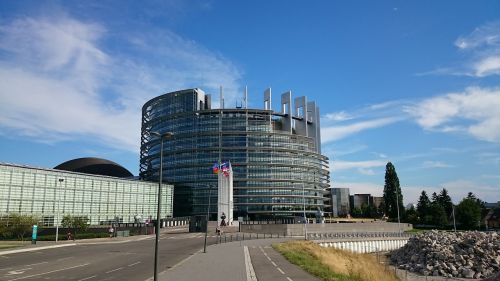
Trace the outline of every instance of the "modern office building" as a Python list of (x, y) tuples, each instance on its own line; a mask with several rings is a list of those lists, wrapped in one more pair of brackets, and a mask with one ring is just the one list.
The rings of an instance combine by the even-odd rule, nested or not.
[(331, 188), (329, 194), (331, 198), (331, 204), (332, 216), (335, 217), (340, 217), (347, 216), (350, 212), (350, 202), (349, 198), (350, 194), (349, 188)]
[(351, 195), (351, 204), (352, 208), (356, 208), (361, 209), (363, 205), (367, 206), (371, 206), (372, 203), (371, 196), (372, 198), (371, 194), (353, 194), (355, 195)]
[(311, 217), (324, 209), (323, 191), (330, 186), (328, 158), (321, 154), (321, 149), (319, 109), (313, 101), (309, 101), (304, 96), (293, 99), (290, 91), (281, 95), (280, 111), (276, 112), (272, 110), (271, 89), (264, 91), (264, 109), (252, 109), (247, 107), (246, 94), (240, 107), (232, 108), (225, 108), (222, 93), (220, 95), (220, 107), (215, 109), (211, 107), (211, 96), (198, 89), (189, 89), (164, 94), (149, 101), (143, 106), (142, 116), (140, 167), (140, 176), (144, 179), (157, 179), (159, 172), (161, 139), (156, 134), (172, 133), (172, 137), (163, 140), (164, 146), (163, 176), (164, 180), (175, 186), (174, 209), (174, 216), (206, 214), (209, 194), (211, 198), (211, 213), (216, 214), (217, 190), (217, 175), (213, 174), (211, 168), (217, 162), (230, 161), (234, 174), (234, 218), (243, 217), (252, 219), (276, 216), (302, 216), (304, 212)]
[[(0, 163), (0, 218), (4, 218), (14, 213), (36, 215), (44, 226), (53, 226), (65, 215), (81, 217), (87, 217), (91, 225), (108, 224), (112, 222), (131, 222), (156, 218), (157, 204), (158, 183), (141, 181), (129, 178), (123, 178), (133, 175), (124, 168), (113, 162), (107, 160), (94, 158), (85, 158), (69, 161), (58, 166), (61, 170), (36, 168), (10, 164)], [(162, 218), (172, 217), (173, 191), (173, 186), (162, 184), (162, 205), (161, 214)], [(74, 172), (71, 170), (84, 170), (93, 174)]]

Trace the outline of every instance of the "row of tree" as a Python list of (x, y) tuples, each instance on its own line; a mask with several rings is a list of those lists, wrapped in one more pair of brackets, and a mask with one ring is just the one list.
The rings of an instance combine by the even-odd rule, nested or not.
[[(38, 224), (39, 218), (33, 215), (17, 214), (14, 213), (4, 217), (0, 217), (0, 237), (7, 239), (17, 238), (19, 240), (24, 240), (26, 237), (31, 235), (32, 227), (33, 225)], [(85, 231), (88, 227), (88, 217), (78, 217), (69, 215), (65, 215), (61, 222), (61, 226), (73, 232), (74, 236), (78, 230), (78, 232)]]
[(387, 162), (386, 168), (384, 190), (384, 212), (393, 222), (399, 218), (403, 221), (415, 224), (421, 224), (441, 228), (446, 228), (453, 224), (455, 218), (455, 223), (463, 229), (474, 229), (480, 226), (481, 213), (484, 206), (484, 202), (477, 198), (473, 193), (469, 192), (467, 197), (463, 198), (457, 206), (454, 205), (448, 192), (444, 187), (438, 194), (435, 191), (429, 198), (425, 190), (422, 191), (416, 208), (405, 209), (403, 205), (403, 197), (398, 177), (394, 166), (391, 162)]

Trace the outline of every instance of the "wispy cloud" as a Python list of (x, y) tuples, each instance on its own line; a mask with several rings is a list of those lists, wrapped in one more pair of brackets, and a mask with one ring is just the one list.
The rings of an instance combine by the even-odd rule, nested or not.
[(416, 105), (406, 107), (405, 111), (414, 117), (419, 125), (426, 130), (446, 132), (464, 132), (469, 134), (478, 139), (491, 142), (500, 142), (500, 101), (500, 89), (495, 89), (472, 87), (460, 93), (453, 93), (424, 100)]
[(328, 113), (321, 117), (321, 127), (322, 143), (325, 144), (336, 141), (367, 130), (383, 127), (406, 119), (408, 114), (402, 111), (405, 105), (409, 104), (409, 101), (401, 100), (394, 100), (381, 103), (368, 105), (348, 111), (344, 110), (332, 113)]
[(468, 35), (461, 36), (455, 41), (454, 45), (463, 53), (468, 57), (463, 64), (451, 67), (443, 67), (430, 71), (417, 74), (418, 75), (453, 75), (477, 77), (483, 77), (493, 75), (500, 75), (500, 21), (495, 21), (483, 25), (477, 28)]
[(423, 168), (451, 168), (455, 166), (448, 164), (441, 161), (424, 161), (422, 165)]
[(324, 117), (326, 120), (339, 121), (344, 121), (353, 119), (354, 117), (350, 115), (344, 111), (339, 111), (341, 112), (329, 113), (324, 116)]
[(454, 201), (454, 203), (458, 203), (460, 200), (466, 196), (468, 192), (472, 192), (484, 201), (491, 202), (500, 200), (498, 191), (500, 190), (500, 184), (493, 185), (491, 184), (485, 184), (478, 182), (473, 182), (469, 180), (459, 179), (453, 181), (445, 182), (440, 185), (448, 190)]
[[(0, 84), (0, 133), (9, 137), (30, 136), (33, 140), (52, 142), (76, 138), (99, 142), (111, 147), (137, 152), (140, 133), (141, 106), (146, 100), (170, 90), (195, 87), (201, 87), (211, 92), (216, 92), (219, 85), (224, 85), (230, 94), (239, 88), (240, 71), (230, 61), (192, 41), (167, 30), (151, 30), (135, 33), (131, 31), (125, 37), (115, 33), (111, 35), (103, 24), (80, 21), (65, 15), (56, 15), (50, 18), (19, 18), (0, 26), (0, 79), (5, 82)], [(121, 46), (121, 52), (108, 48), (110, 41)]]
[(366, 175), (375, 175), (376, 173), (374, 169), (375, 168), (385, 167), (387, 161), (376, 160), (358, 161), (353, 161), (333, 160), (331, 168), (333, 172), (338, 173), (339, 171), (355, 169), (361, 174)]
[(333, 141), (339, 140), (346, 137), (351, 135), (368, 129), (372, 129), (381, 127), (403, 120), (399, 117), (388, 117), (386, 118), (381, 118), (373, 120), (363, 121), (346, 125), (333, 126), (327, 127), (323, 127), (321, 131), (322, 141), (323, 143), (327, 143)]

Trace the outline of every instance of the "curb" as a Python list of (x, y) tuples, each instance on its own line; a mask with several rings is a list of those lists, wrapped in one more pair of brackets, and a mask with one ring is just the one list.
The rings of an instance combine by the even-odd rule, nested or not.
[(18, 253), (34, 251), (42, 250), (47, 249), (58, 248), (72, 246), (78, 245), (75, 243), (71, 243), (69, 244), (53, 245), (49, 246), (33, 247), (21, 249), (4, 251), (0, 251), (0, 256), (3, 255)]

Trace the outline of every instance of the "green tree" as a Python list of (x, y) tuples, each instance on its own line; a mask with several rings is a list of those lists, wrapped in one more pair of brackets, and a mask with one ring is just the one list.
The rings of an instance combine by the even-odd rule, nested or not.
[(429, 217), (429, 210), (431, 203), (431, 202), (425, 190), (423, 190), (419, 198), (416, 211), (421, 222), (425, 223), (425, 219), (428, 215)]
[(404, 221), (409, 223), (414, 224), (418, 223), (418, 214), (414, 207), (412, 205), (406, 212), (405, 214), (406, 216)]
[(448, 193), (448, 192), (444, 187), (439, 194), (436, 199), (439, 204), (443, 207), (446, 213), (448, 219), (449, 218), (450, 218), (452, 214), (453, 208), (453, 204), (451, 198)]
[(363, 213), (361, 209), (356, 207), (357, 208), (353, 208), (352, 211), (352, 217), (357, 218), (362, 217)]
[(38, 222), (38, 218), (32, 215), (11, 214), (7, 220), (3, 228), (5, 233), (4, 235), (13, 236), (17, 237), (20, 240), (24, 241), (26, 234), (31, 232), (32, 226)]
[(72, 230), (74, 235), (73, 237), (76, 238), (76, 233), (80, 231), (85, 231), (88, 227), (88, 218), (86, 217), (80, 217), (68, 215), (65, 215), (62, 220), (61, 223), (63, 227), (67, 228)]
[(433, 225), (438, 228), (443, 228), (447, 226), (448, 222), (445, 210), (444, 209), (440, 204), (436, 202), (432, 202), (429, 209), (429, 214), (426, 219), (427, 219), (427, 223), (429, 223)]
[(388, 162), (386, 166), (385, 180), (383, 196), (385, 204), (385, 212), (388, 217), (392, 219), (397, 219), (398, 215), (398, 210), (397, 206), (399, 205), (399, 213), (400, 217), (404, 217), (404, 213), (403, 198), (398, 177), (395, 168), (391, 162)]
[(456, 211), (456, 218), (464, 229), (473, 229), (479, 226), (481, 215), (481, 206), (478, 202), (477, 198), (473, 198), (468, 196), (461, 201), (457, 206)]

